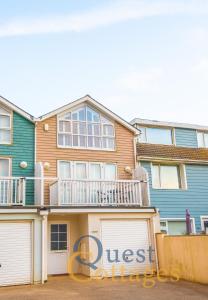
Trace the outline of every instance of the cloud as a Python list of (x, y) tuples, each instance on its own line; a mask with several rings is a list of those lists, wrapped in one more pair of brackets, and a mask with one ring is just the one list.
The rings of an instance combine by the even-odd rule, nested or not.
[(164, 73), (163, 69), (158, 67), (153, 67), (155, 68), (149, 68), (138, 71), (134, 71), (128, 72), (124, 74), (117, 80), (116, 85), (123, 89), (125, 89), (133, 91), (141, 91), (139, 92), (148, 91), (155, 92), (160, 90), (162, 78)]
[(148, 17), (185, 13), (192, 14), (208, 14), (208, 4), (206, 0), (165, 0), (161, 1), (153, 0), (155, 1), (147, 0), (130, 0), (126, 1), (116, 1), (104, 6), (100, 6), (84, 12), (74, 14), (45, 17), (33, 18), (28, 19), (22, 18), (9, 21), (0, 25), (0, 37), (4, 37), (39, 34), (66, 32), (80, 32), (97, 28), (97, 27), (106, 26), (117, 23), (135, 19), (140, 19)]

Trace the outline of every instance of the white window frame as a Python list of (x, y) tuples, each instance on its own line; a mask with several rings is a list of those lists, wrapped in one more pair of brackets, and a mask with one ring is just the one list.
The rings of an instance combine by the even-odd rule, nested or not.
[(0, 104), (0, 108), (1, 108), (7, 112), (5, 113), (0, 113), (0, 116), (5, 116), (9, 117), (10, 121), (10, 126), (7, 128), (0, 127), (0, 130), (9, 131), (10, 135), (10, 141), (8, 142), (1, 142), (0, 140), (0, 145), (11, 145), (12, 143), (12, 122), (13, 116), (12, 111), (10, 111), (1, 105)]
[[(208, 136), (208, 131), (196, 131), (197, 137), (197, 142), (198, 148), (208, 148), (208, 144), (206, 147), (205, 143), (205, 139), (204, 135), (207, 134)], [(203, 147), (200, 147), (199, 144), (199, 136), (198, 135), (199, 133), (203, 134)]]
[[(56, 220), (58, 221), (50, 221), (49, 226), (49, 252), (52, 253), (69, 253), (70, 237), (70, 223), (66, 221), (67, 222), (61, 221), (60, 221)], [(67, 249), (65, 250), (51, 250), (51, 225), (67, 225)]]
[(171, 131), (171, 138), (172, 142), (173, 143), (169, 144), (156, 143), (156, 145), (168, 145), (166, 146), (176, 145), (175, 130), (175, 128), (170, 127), (148, 126), (142, 125), (138, 125), (137, 128), (139, 128), (137, 129), (144, 128), (145, 134), (145, 141), (140, 141), (140, 136), (138, 136), (138, 142), (140, 143), (144, 143), (155, 144), (148, 140), (147, 132), (147, 128), (154, 128), (167, 130), (167, 129)]
[(104, 163), (102, 162), (84, 161), (78, 161), (62, 160), (58, 160), (57, 163), (57, 171), (58, 179), (60, 176), (60, 162), (65, 162), (70, 163), (71, 173), (71, 178), (68, 179), (75, 180), (75, 171), (76, 165), (77, 163), (81, 163), (86, 164), (87, 175), (87, 179), (85, 180), (91, 180), (89, 176), (90, 172), (90, 164), (99, 164), (101, 167), (101, 180), (105, 180), (105, 166), (108, 165), (115, 165), (116, 169), (116, 176), (115, 180), (117, 180), (118, 172), (117, 164), (112, 162), (113, 163), (109, 162)]
[[(159, 162), (151, 162), (151, 171), (152, 187), (153, 189), (164, 190), (186, 190), (188, 189), (187, 182), (186, 169), (185, 164), (181, 164), (165, 162), (157, 161)], [(161, 187), (161, 185), (160, 183), (160, 187), (155, 187), (153, 181), (153, 165), (159, 165), (159, 170), (160, 168), (160, 166), (177, 166), (179, 170), (179, 188), (167, 188)], [(161, 179), (160, 180), (161, 182)]]
[[(107, 117), (94, 108), (90, 106), (85, 104), (86, 105), (82, 105), (78, 106), (59, 115), (57, 115), (57, 147), (60, 148), (81, 149), (97, 150), (102, 151), (116, 151), (116, 140), (115, 123), (112, 121)], [(86, 147), (78, 146), (73, 146), (73, 136), (79, 136), (80, 134), (73, 134), (72, 125), (73, 121), (78, 123), (82, 122), (87, 124), (96, 124), (100, 126), (100, 136), (94, 135), (88, 135), (87, 132), (85, 133), (87, 134), (82, 134), (80, 135), (86, 137)], [(85, 120), (87, 121), (72, 120), (72, 119), (67, 121), (64, 117), (67, 113), (71, 113), (71, 115), (78, 110), (84, 108), (86, 109), (87, 107), (92, 110), (99, 114), (101, 119), (102, 117), (110, 121), (108, 122), (110, 123), (96, 122), (92, 122)], [(72, 146), (62, 145), (59, 144), (59, 134), (64, 134), (64, 132), (60, 132), (59, 127), (59, 121), (70, 122), (71, 131), (70, 130), (69, 136), (71, 132), (72, 143)], [(88, 138), (89, 136), (96, 137), (100, 138), (101, 142), (101, 147), (89, 147), (88, 144)], [(102, 139), (105, 138), (110, 138), (114, 140), (114, 148), (104, 148), (102, 145)], [(113, 128), (114, 133), (113, 136), (110, 136), (104, 135), (103, 128), (106, 125), (111, 125)], [(86, 125), (86, 130), (88, 130)]]
[[(186, 221), (186, 219), (184, 218), (160, 218), (160, 222), (166, 222), (167, 234), (169, 234), (168, 226), (168, 222), (170, 221), (174, 222), (181, 221)], [(191, 218), (190, 219), (192, 223), (192, 229), (194, 234), (196, 233), (195, 218), (193, 217)]]
[(205, 230), (204, 225), (204, 221), (208, 221), (208, 215), (206, 216), (200, 216), (201, 226), (201, 230), (204, 231)]
[(7, 157), (0, 156), (0, 159), (3, 160), (8, 160), (9, 162), (9, 178), (11, 176), (12, 172), (12, 159)]

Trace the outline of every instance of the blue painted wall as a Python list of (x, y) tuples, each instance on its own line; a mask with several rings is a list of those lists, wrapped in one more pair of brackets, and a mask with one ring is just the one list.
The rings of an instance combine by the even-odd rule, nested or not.
[[(35, 127), (34, 123), (31, 122), (15, 112), (13, 112), (13, 136), (11, 145), (0, 145), (0, 156), (4, 157), (10, 157), (12, 160), (12, 176), (19, 177), (34, 177), (34, 160), (35, 142), (34, 137)], [(33, 184), (32, 180), (27, 182), (26, 197), (26, 204), (34, 204), (34, 193)], [(20, 161), (25, 161), (28, 163), (28, 167), (25, 170), (20, 167)]]
[(196, 230), (201, 232), (200, 216), (204, 215), (208, 215), (208, 166), (198, 165), (186, 165), (186, 171), (188, 190), (165, 190), (153, 189), (152, 186), (151, 167), (150, 162), (142, 162), (141, 165), (146, 168), (149, 174), (150, 183), (150, 187), (151, 205), (159, 208), (161, 217), (164, 218), (185, 218), (185, 212), (186, 208), (190, 209), (191, 217), (195, 217)]
[(175, 132), (176, 146), (188, 147), (197, 148), (198, 146), (197, 139), (197, 135), (196, 130), (189, 129), (175, 128)]

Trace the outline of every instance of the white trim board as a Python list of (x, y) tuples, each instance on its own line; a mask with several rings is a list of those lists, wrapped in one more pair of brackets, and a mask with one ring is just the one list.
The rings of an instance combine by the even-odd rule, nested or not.
[(108, 109), (100, 103), (93, 99), (91, 96), (87, 95), (83, 97), (72, 102), (44, 115), (43, 115), (36, 119), (38, 121), (42, 121), (59, 114), (63, 113), (63, 112), (68, 110), (75, 106), (79, 105), (85, 102), (89, 103), (91, 105), (111, 118), (121, 124), (128, 129), (133, 132), (137, 135), (141, 132), (129, 123)]
[(30, 121), (34, 123), (35, 122), (35, 118), (31, 115), (20, 108), (8, 100), (1, 96), (0, 97), (0, 103), (1, 103), (5, 106), (21, 115)]
[(208, 160), (196, 160), (184, 159), (180, 159), (165, 157), (160, 157), (142, 156), (138, 156), (137, 154), (137, 160), (138, 162), (142, 161), (153, 162), (161, 162), (178, 163), (195, 164), (199, 164), (206, 165), (208, 164)]
[(148, 126), (165, 127), (178, 128), (191, 129), (200, 130), (204, 130), (208, 131), (208, 126), (199, 125), (195, 124), (182, 123), (178, 122), (172, 122), (162, 121), (152, 120), (136, 118), (129, 122), (133, 125), (136, 124), (144, 126), (146, 125)]
[(124, 209), (115, 208), (115, 209), (106, 208), (100, 207), (102, 208), (97, 208), (93, 209), (87, 208), (86, 209), (82, 208), (79, 209), (75, 208), (59, 208), (61, 209), (55, 208), (49, 208), (49, 214), (56, 213), (56, 214), (70, 213), (70, 214), (77, 213), (81, 214), (88, 213), (128, 213), (157, 213), (157, 211), (153, 208), (139, 209), (131, 208), (133, 209), (128, 209), (124, 208)]

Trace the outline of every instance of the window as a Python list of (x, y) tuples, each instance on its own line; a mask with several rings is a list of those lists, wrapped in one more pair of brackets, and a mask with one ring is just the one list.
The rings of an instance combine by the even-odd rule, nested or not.
[(116, 164), (107, 163), (93, 162), (75, 162), (63, 161), (59, 161), (59, 176), (62, 178), (70, 179), (69, 178), (80, 180), (86, 179), (93, 180), (108, 180), (113, 181), (111, 180), (116, 180), (117, 174), (117, 168)]
[(153, 188), (158, 189), (175, 189), (186, 188), (185, 171), (185, 167), (182, 165), (173, 165), (157, 164), (153, 164), (152, 167), (152, 184)]
[(9, 159), (4, 159), (0, 158), (0, 176), (5, 177), (9, 176), (10, 174)]
[(11, 113), (1, 107), (0, 108), (0, 144), (10, 144), (11, 142)]
[[(163, 220), (163, 218), (160, 222), (160, 228), (162, 233), (165, 233), (171, 235), (185, 235), (186, 233), (186, 220), (184, 219), (169, 219)], [(191, 220), (192, 232), (193, 233), (195, 233), (195, 225), (193, 217)]]
[(206, 233), (207, 235), (208, 233), (208, 216), (201, 216), (201, 227), (202, 231)]
[(67, 249), (67, 224), (51, 224), (51, 247), (51, 251), (66, 251)]
[(197, 132), (197, 136), (198, 146), (200, 148), (208, 148), (208, 132)]
[(107, 119), (96, 111), (87, 106), (85, 106), (70, 112), (65, 113), (58, 118), (58, 145), (64, 147), (71, 147), (88, 148), (99, 149), (114, 150), (115, 146), (115, 133), (114, 124)]
[(138, 139), (139, 142), (143, 143), (160, 144), (169, 145), (173, 144), (172, 129), (166, 128), (147, 127), (140, 126), (139, 128), (141, 131), (141, 133)]

